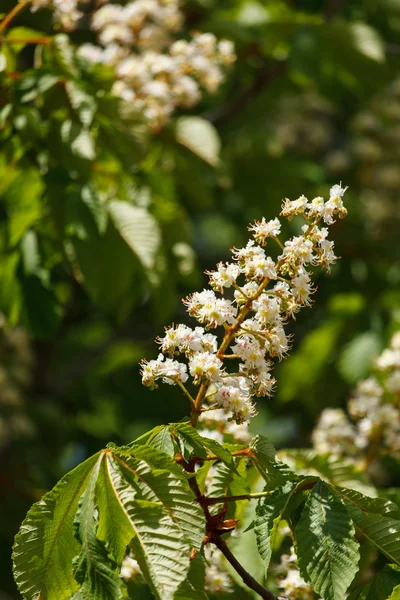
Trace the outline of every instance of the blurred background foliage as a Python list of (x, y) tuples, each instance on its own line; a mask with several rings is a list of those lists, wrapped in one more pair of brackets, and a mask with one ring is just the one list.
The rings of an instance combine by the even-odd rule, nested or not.
[[(175, 387), (163, 386), (156, 395), (141, 387), (138, 361), (156, 356), (154, 339), (166, 324), (187, 321), (180, 298), (206, 284), (203, 271), (229, 256), (229, 248), (247, 242), (246, 224), (257, 218), (277, 216), (283, 197), (326, 195), (331, 185), (340, 181), (351, 187), (345, 196), (350, 218), (335, 225), (333, 236), (342, 259), (329, 276), (319, 275), (315, 307), (303, 311), (291, 326), (295, 335), (293, 352), (277, 369), (278, 391), (272, 400), (258, 402), (259, 415), (251, 427), (270, 438), (278, 447), (308, 447), (314, 421), (325, 406), (344, 406), (350, 389), (367, 374), (370, 365), (400, 321), (399, 199), (400, 180), (400, 4), (395, 0), (320, 1), (190, 0), (184, 4), (187, 31), (208, 31), (235, 42), (237, 59), (218, 95), (204, 98), (194, 110), (177, 113), (166, 127), (152, 133), (127, 103), (117, 101), (110, 93), (112, 81), (107, 69), (92, 69), (77, 57), (72, 45), (86, 40), (85, 30), (56, 35), (48, 45), (24, 43), (33, 36), (52, 33), (50, 11), (22, 12), (2, 34), (0, 110), (0, 390), (0, 521), (1, 600), (17, 598), (10, 570), (10, 545), (27, 508), (67, 470), (109, 442), (126, 443), (154, 425), (181, 419), (189, 409)], [(0, 11), (5, 15), (16, 3), (3, 0)], [(286, 229), (287, 236), (298, 230), (295, 219)]]

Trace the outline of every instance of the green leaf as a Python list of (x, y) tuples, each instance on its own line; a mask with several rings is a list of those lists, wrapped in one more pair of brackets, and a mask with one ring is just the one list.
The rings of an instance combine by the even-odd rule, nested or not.
[[(108, 452), (106, 456), (107, 475), (105, 495), (109, 503), (103, 507), (103, 517), (100, 503), (100, 515), (99, 538), (112, 540), (107, 534), (111, 526), (116, 527), (121, 534), (117, 540), (117, 547), (109, 546), (114, 556), (121, 553), (123, 543), (131, 539), (131, 545), (144, 575), (155, 597), (160, 600), (171, 600), (179, 586), (185, 580), (190, 564), (190, 545), (182, 534), (182, 528), (174, 521), (176, 517), (173, 506), (168, 512), (164, 507), (171, 503), (178, 503), (178, 508), (187, 520), (190, 531), (195, 526), (192, 507), (198, 506), (192, 500), (187, 505), (186, 494), (182, 493), (182, 504), (178, 499), (181, 489), (175, 478), (169, 479), (167, 472), (158, 470), (151, 472), (147, 464), (142, 461)], [(138, 487), (133, 485), (133, 481), (142, 481), (144, 477), (155, 486), (154, 491), (149, 489), (147, 495), (142, 485), (142, 494), (138, 494)], [(144, 455), (155, 450), (145, 446), (139, 446)], [(113, 526), (108, 521), (110, 507), (115, 518)], [(162, 500), (158, 502), (146, 500), (146, 496)], [(104, 523), (108, 523), (107, 528)]]
[(79, 77), (79, 72), (77, 66), (77, 62), (75, 59), (75, 50), (71, 43), (68, 35), (64, 34), (58, 34), (53, 37), (52, 46), (53, 55), (57, 65), (63, 74), (73, 78)]
[(63, 121), (61, 128), (61, 138), (64, 144), (68, 146), (71, 151), (76, 157), (90, 161), (94, 160), (96, 156), (94, 140), (89, 130), (70, 120)]
[(286, 508), (289, 500), (296, 486), (296, 482), (287, 482), (284, 486), (276, 489), (261, 502), (256, 509), (256, 517), (254, 527), (259, 553), (261, 557), (265, 562), (265, 572), (267, 573), (274, 544), (274, 539), (279, 523)]
[(15, 539), (13, 551), (14, 573), (16, 583), (25, 600), (69, 600), (79, 587), (73, 575), (72, 560), (79, 552), (79, 545), (74, 536), (74, 518), (78, 508), (79, 499), (88, 482), (91, 473), (99, 457), (98, 453), (80, 465), (63, 477), (55, 487), (30, 509)]
[[(7, 33), (6, 38), (7, 42), (11, 45), (14, 51), (18, 52), (26, 46), (26, 42), (34, 38), (42, 38), (46, 36), (43, 32), (35, 30), (25, 27), (14, 27)], [(17, 44), (15, 40), (19, 40)]]
[(98, 232), (102, 235), (106, 230), (107, 226), (108, 216), (107, 210), (105, 204), (96, 189), (93, 185), (88, 184), (83, 186), (81, 190), (81, 197), (84, 204), (88, 207), (97, 226)]
[(375, 332), (365, 332), (355, 337), (351, 342), (346, 345), (340, 355), (338, 363), (338, 367), (341, 374), (346, 381), (351, 384), (355, 384), (359, 380), (367, 375), (371, 364), (372, 359), (378, 355), (381, 349), (381, 341)]
[(39, 220), (43, 211), (41, 202), (41, 198), (44, 188), (43, 182), (38, 170), (30, 167), (19, 172), (10, 185), (7, 190), (4, 198), (9, 216), (8, 226), (9, 234), (9, 242), (11, 246), (16, 245), (21, 239), (27, 230)]
[[(240, 495), (249, 493), (249, 485), (247, 481), (240, 473), (240, 469), (236, 472), (229, 467), (228, 467), (223, 463), (218, 463), (215, 465), (211, 483), (208, 488), (208, 495), (211, 497), (217, 497), (229, 495)], [(235, 459), (237, 470), (240, 463), (246, 464), (244, 459)]]
[(224, 463), (230, 468), (235, 469), (235, 464), (234, 459), (229, 450), (223, 447), (220, 443), (213, 439), (208, 438), (203, 436), (200, 436), (202, 440), (203, 445), (208, 449)]
[(65, 85), (66, 92), (71, 105), (78, 116), (80, 121), (85, 127), (89, 127), (93, 120), (97, 107), (95, 99), (73, 81), (67, 81)]
[(136, 255), (146, 269), (153, 269), (155, 265), (157, 253), (160, 245), (161, 237), (159, 227), (155, 219), (148, 211), (143, 208), (134, 206), (127, 202), (115, 200), (109, 203), (109, 211), (114, 224), (116, 228), (129, 247)]
[(169, 427), (164, 427), (147, 443), (156, 449), (162, 451), (170, 456), (174, 456), (175, 452), (175, 447), (173, 442), (171, 438), (171, 435)]
[(343, 488), (335, 488), (342, 499), (355, 525), (357, 532), (361, 534), (392, 561), (400, 565), (400, 521), (398, 518), (398, 508), (396, 504), (383, 498), (371, 498), (364, 496), (356, 491)]
[(183, 457), (187, 463), (193, 455), (203, 459), (207, 459), (207, 454), (203, 443), (203, 439), (196, 430), (189, 423), (179, 423), (171, 425), (170, 429), (174, 436), (175, 434)]
[(386, 565), (368, 584), (353, 591), (348, 598), (348, 600), (398, 600), (400, 597), (400, 569), (395, 565)]
[(255, 465), (263, 477), (268, 482), (268, 486), (272, 489), (278, 486), (282, 486), (287, 480), (298, 481), (299, 479), (287, 465), (277, 459), (275, 448), (267, 438), (261, 435), (257, 435), (250, 441), (250, 447), (256, 459)]
[[(78, 277), (84, 284), (92, 302), (113, 314), (115, 318), (122, 320), (126, 317), (140, 293), (140, 286), (143, 280), (138, 262), (111, 222), (109, 222), (105, 233), (96, 237), (89, 242), (77, 239), (73, 239), (73, 248), (77, 265), (80, 272)], [(112, 288), (113, 293), (109, 294)]]
[(366, 23), (359, 22), (350, 24), (351, 34), (351, 38), (355, 46), (359, 51), (361, 53), (367, 57), (377, 62), (381, 63), (385, 62), (385, 49), (384, 44), (376, 29), (366, 24)]
[(81, 545), (81, 553), (74, 560), (74, 574), (81, 587), (74, 600), (117, 600), (122, 597), (121, 592), (119, 574), (116, 563), (108, 554), (105, 543), (97, 538), (98, 516), (98, 507), (95, 494), (97, 481), (102, 464), (106, 458), (106, 454), (102, 453), (92, 471), (88, 485), (81, 498), (74, 523), (76, 536)]
[(162, 504), (174, 523), (178, 525), (182, 533), (195, 549), (199, 550), (203, 542), (205, 531), (205, 520), (203, 512), (199, 504), (195, 501), (194, 494), (189, 485), (186, 472), (169, 456), (149, 446), (139, 446), (129, 451), (129, 456), (124, 456), (127, 472), (133, 472), (138, 479), (138, 485), (144, 499), (153, 501)]
[(319, 455), (314, 450), (308, 449), (292, 449), (288, 450), (283, 450), (279, 452), (280, 457), (298, 474), (311, 476), (318, 475), (329, 483), (354, 489), (368, 496), (377, 496), (377, 491), (369, 480), (368, 475), (350, 460), (336, 457), (332, 455)]
[(9, 322), (13, 325), (17, 323), (19, 319), (22, 305), (22, 298), (21, 289), (17, 277), (17, 270), (20, 258), (19, 252), (14, 252), (9, 254), (0, 255), (0, 310), (6, 317)]
[(190, 567), (186, 580), (181, 584), (174, 596), (174, 600), (207, 600), (208, 597), (204, 589), (205, 581), (205, 562), (203, 557), (199, 552), (193, 560), (191, 560)]
[(303, 578), (312, 585), (313, 589), (326, 600), (343, 600), (345, 593), (355, 576), (359, 559), (358, 543), (354, 538), (355, 530), (347, 511), (338, 497), (326, 483), (320, 481), (314, 486), (302, 512), (301, 517), (295, 529), (296, 550), (298, 557), (298, 565)]
[(213, 166), (217, 166), (219, 162), (219, 156), (221, 144), (217, 131), (213, 125), (208, 121), (200, 117), (195, 116), (191, 117), (182, 117), (177, 120), (176, 125), (175, 133), (177, 141), (206, 162)]

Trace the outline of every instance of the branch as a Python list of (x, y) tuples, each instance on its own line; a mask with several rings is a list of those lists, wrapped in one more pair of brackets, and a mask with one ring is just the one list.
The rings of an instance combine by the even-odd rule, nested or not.
[(229, 549), (225, 542), (220, 535), (216, 533), (213, 537), (213, 542), (219, 549), (232, 566), (241, 577), (243, 581), (249, 588), (253, 590), (262, 598), (266, 600), (284, 600), (284, 597), (279, 598), (265, 588), (254, 579), (243, 567), (238, 561)]
[(28, 2), (27, 0), (23, 0), (20, 2), (8, 13), (0, 24), (0, 33), (5, 29), (18, 13), (22, 10), (27, 6)]

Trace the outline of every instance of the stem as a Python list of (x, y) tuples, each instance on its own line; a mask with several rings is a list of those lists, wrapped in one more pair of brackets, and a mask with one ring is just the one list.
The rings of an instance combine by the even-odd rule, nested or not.
[(238, 561), (229, 549), (225, 542), (220, 535), (216, 533), (213, 537), (213, 541), (231, 565), (241, 577), (243, 581), (249, 588), (253, 590), (262, 598), (266, 600), (279, 600), (276, 596), (261, 585), (248, 573)]
[(281, 249), (284, 250), (284, 246), (283, 245), (279, 239), (280, 238), (276, 237), (274, 239)]
[(187, 396), (190, 401), (192, 406), (194, 406), (195, 402), (195, 401), (191, 394), (190, 393), (181, 381), (177, 378), (175, 381), (182, 390), (186, 396)]
[(8, 13), (0, 24), (0, 34), (16, 16), (21, 11), (27, 6), (28, 2), (27, 0), (22, 0)]
[(261, 498), (270, 495), (272, 491), (264, 491), (264, 492), (244, 494), (240, 495), (232, 496), (210, 497), (205, 497), (205, 501), (207, 505), (222, 504), (220, 503), (232, 502), (240, 500), (248, 500)]
[(27, 45), (32, 44), (47, 45), (51, 43), (52, 39), (49, 37), (44, 36), (42, 37), (23, 39), (14, 38), (12, 39), (7, 41), (7, 43), (11, 45), (16, 44), (23, 44)]

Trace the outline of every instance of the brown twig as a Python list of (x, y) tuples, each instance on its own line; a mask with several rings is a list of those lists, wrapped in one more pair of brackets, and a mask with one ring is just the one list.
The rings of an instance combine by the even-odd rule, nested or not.
[(262, 598), (266, 600), (280, 600), (280, 599), (261, 585), (248, 573), (231, 552), (219, 533), (215, 533), (212, 540), (213, 542), (222, 553), (235, 570), (241, 577), (243, 581), (249, 588), (253, 590)]
[(4, 30), (20, 11), (24, 9), (26, 5), (27, 7), (28, 1), (26, 0), (22, 0), (21, 2), (17, 3), (15, 7), (9, 12), (1, 22), (0, 25), (0, 33)]

